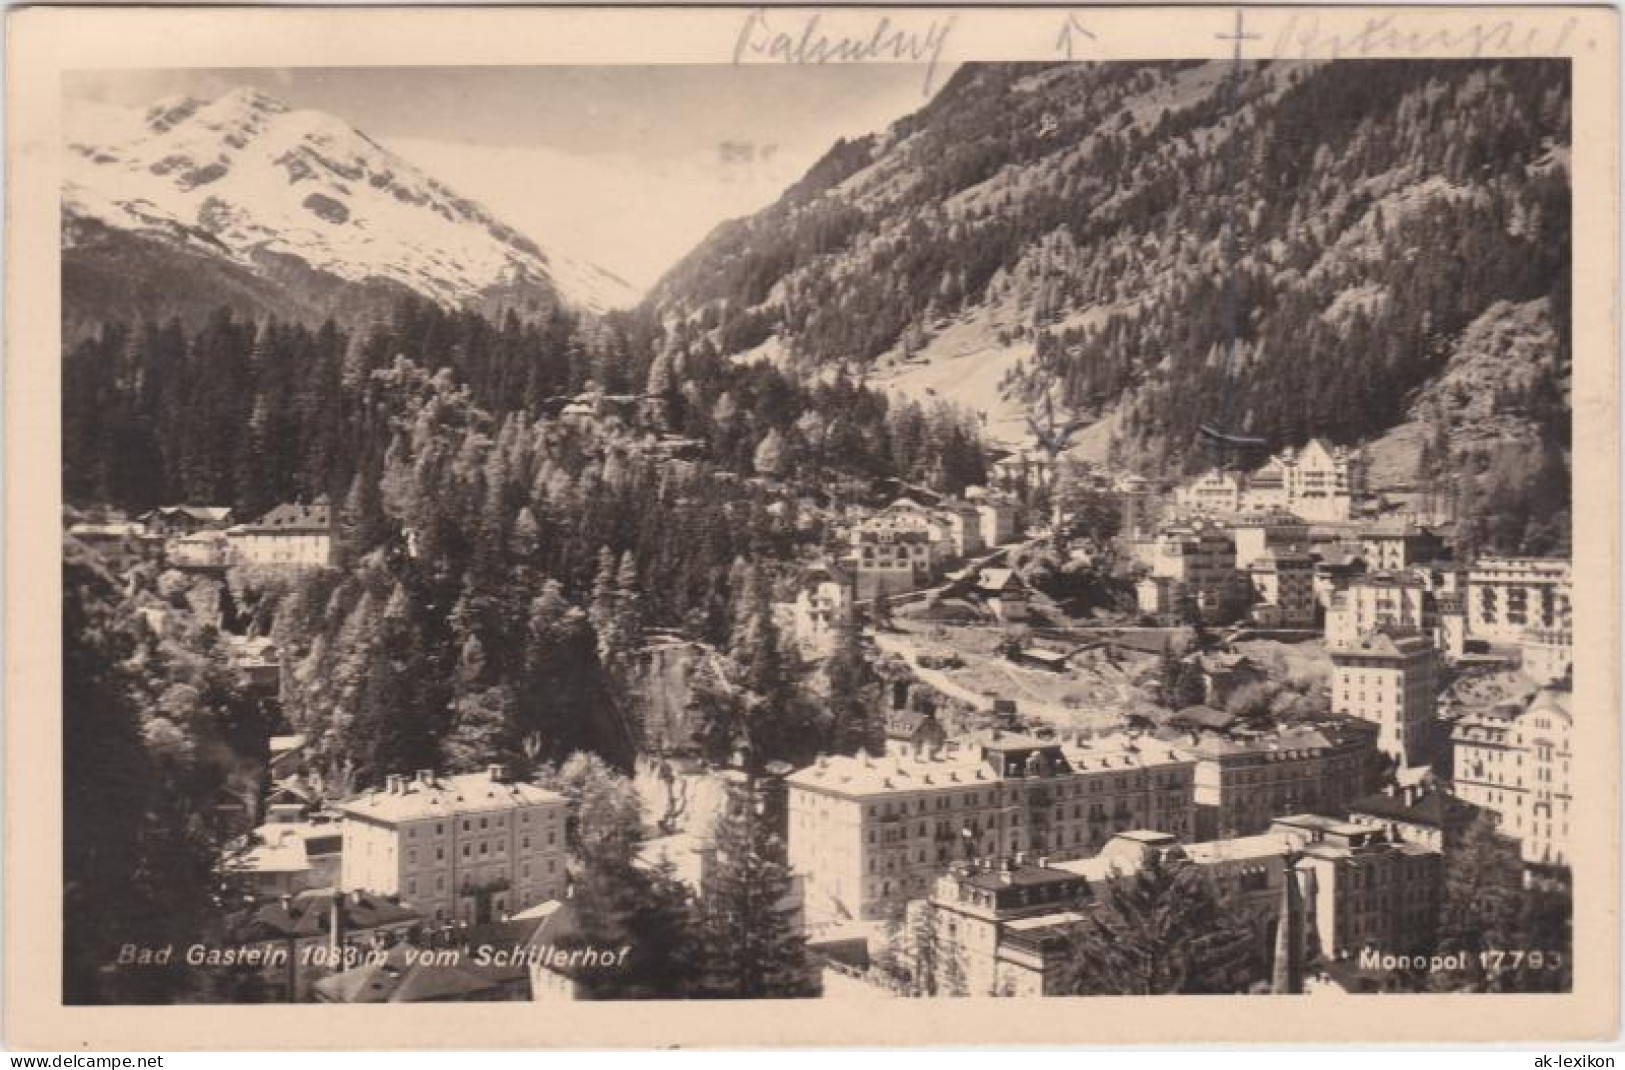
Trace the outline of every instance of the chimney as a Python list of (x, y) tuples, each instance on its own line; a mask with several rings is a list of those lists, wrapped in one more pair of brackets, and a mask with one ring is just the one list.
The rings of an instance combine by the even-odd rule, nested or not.
[(497, 783), (504, 783), (507, 779), (506, 768), (502, 763), (488, 765), (488, 774), (491, 781)]
[(428, 769), (421, 769), (417, 771), (416, 779), (419, 784), (425, 787), (430, 787), (434, 786), (434, 774), (432, 770)]

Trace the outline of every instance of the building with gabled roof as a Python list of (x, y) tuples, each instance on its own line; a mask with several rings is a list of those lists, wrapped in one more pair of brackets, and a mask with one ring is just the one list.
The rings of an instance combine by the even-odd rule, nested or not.
[(1025, 621), (1030, 595), (1029, 589), (1016, 570), (1009, 568), (983, 568), (978, 573), (975, 585), (975, 592), (985, 603), (996, 619), (1003, 622)]
[(189, 535), (208, 530), (220, 530), (228, 527), (232, 524), (233, 512), (229, 506), (214, 506), (174, 505), (155, 508), (143, 514), (140, 518), (148, 533), (168, 537)]
[(237, 565), (287, 570), (326, 567), (333, 563), (333, 539), (331, 510), (327, 504), (319, 502), (313, 504), (291, 503), (276, 506), (255, 523), (237, 525), (226, 530), (234, 560)]
[(226, 918), (226, 943), (235, 948), (253, 949), (259, 956), (262, 979), (285, 1000), (302, 1003), (310, 998), (316, 982), (365, 956), (401, 943), (420, 928), (424, 920), (418, 911), (389, 897), (358, 891), (341, 894), (332, 887), (310, 888), (253, 905)]

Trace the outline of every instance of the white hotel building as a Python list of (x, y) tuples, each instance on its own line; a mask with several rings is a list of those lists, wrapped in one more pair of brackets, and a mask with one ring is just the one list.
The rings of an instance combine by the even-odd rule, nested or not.
[(1485, 558), (1478, 559), (1469, 571), (1467, 581), (1467, 631), (1470, 636), (1519, 643), (1530, 629), (1562, 630), (1571, 627), (1572, 569), (1568, 559), (1544, 558)]
[(421, 770), (416, 777), (389, 776), (383, 789), (365, 793), (343, 804), (343, 854), (341, 888), (394, 896), (418, 909), (426, 919), (477, 924), (500, 919), (564, 894), (566, 888), (565, 797), (530, 784), (508, 780), (498, 765), (485, 772), (443, 777)]
[(852, 919), (876, 920), (900, 913), (905, 901), (929, 895), (936, 877), (955, 861), (1014, 857), (1075, 858), (1093, 854), (1117, 833), (1129, 829), (1157, 829), (1185, 839), (1193, 832), (1194, 763), (1155, 739), (1119, 737), (1084, 748), (1027, 736), (995, 733), (974, 742), (885, 756), (826, 757), (788, 777), (788, 858), (794, 871), (805, 876), (809, 926)]

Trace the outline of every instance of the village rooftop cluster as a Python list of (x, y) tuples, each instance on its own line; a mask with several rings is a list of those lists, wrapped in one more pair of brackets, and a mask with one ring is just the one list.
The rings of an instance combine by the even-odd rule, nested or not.
[[(1089, 900), (1153, 862), (1188, 861), (1247, 916), (1271, 951), (1276, 991), (1377, 991), (1394, 979), (1373, 964), (1429, 944), (1438, 923), (1443, 868), (1475, 820), (1491, 817), (1532, 880), (1564, 880), (1572, 852), (1571, 568), (1568, 560), (1472, 556), (1455, 541), (1456, 516), (1408, 488), (1368, 488), (1357, 452), (1312, 440), (1247, 473), (1217, 469), (1181, 484), (1081, 467), (1023, 451), (995, 457), (988, 485), (949, 499), (912, 486), (870, 505), (856, 495), (829, 510), (840, 536), (798, 569), (779, 617), (807, 662), (829, 657), (841, 627), (861, 627), (865, 654), (879, 676), (888, 739), (884, 752), (833, 755), (757, 777), (685, 764), (681, 717), (661, 720), (648, 763), (723, 807), (746, 799), (779, 824), (794, 891), (786, 903), (820, 967), (824, 992), (893, 993), (896, 980), (878, 965), (890, 955), (928, 974), (932, 991), (1032, 995), (1052, 992)], [(269, 739), (268, 792), (230, 862), (250, 889), (231, 940), (263, 952), (280, 999), (346, 1002), (572, 998), (578, 991), (568, 961), (545, 953), (493, 957), (480, 948), (551, 948), (573, 930), (567, 798), (510, 776), (503, 766), (455, 776), (404, 768), (377, 784), (332, 786), (301, 760), (307, 740), (288, 732)], [(68, 531), (119, 574), (146, 563), (203, 576), (244, 568), (290, 573), (332, 565), (338, 533), (327, 504), (287, 503), (245, 523), (227, 506), (174, 505), (134, 518), (76, 522)], [(671, 862), (700, 891), (716, 868), (715, 847), (700, 820), (649, 835), (644, 860)], [(275, 697), (283, 667), (266, 635), (226, 635), (234, 664), (252, 686)], [(1092, 572), (1113, 577), (1126, 599), (1080, 610), (1054, 576)], [(1062, 486), (1113, 517), (1110, 533), (1081, 533)], [(166, 610), (154, 603), (146, 619), (161, 634)], [(563, 416), (595, 418), (584, 401)]]

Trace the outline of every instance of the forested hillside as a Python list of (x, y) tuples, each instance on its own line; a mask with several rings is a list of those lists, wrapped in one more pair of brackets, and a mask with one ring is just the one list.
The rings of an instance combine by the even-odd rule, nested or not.
[[(649, 300), (662, 314), (706, 329), (724, 353), (743, 352), (776, 335), (802, 363), (884, 366), (908, 358), (933, 360), (938, 337), (980, 328), (987, 361), (1021, 347), (1003, 387), (1026, 400), (1053, 383), (1071, 413), (1104, 420), (1097, 439), (1148, 462), (1186, 461), (1198, 424), (1210, 421), (1291, 444), (1317, 434), (1345, 443), (1366, 441), (1405, 419), (1411, 395), (1439, 375), (1468, 326), (1500, 302), (1546, 301), (1552, 309), (1539, 379), (1522, 387), (1537, 400), (1530, 419), (1542, 438), (1559, 434), (1552, 411), (1567, 404), (1570, 110), (1567, 65), (1561, 62), (1369, 62), (1262, 64), (1189, 63), (965, 66), (930, 105), (878, 135), (839, 145), (774, 207), (722, 227), (665, 278)], [(1224, 358), (1233, 324), (1234, 356)]]
[[(622, 700), (645, 628), (673, 629), (725, 651), (773, 647), (770, 596), (779, 570), (756, 562), (791, 562), (827, 537), (817, 516), (799, 516), (800, 503), (826, 493), (826, 477), (856, 484), (928, 474), (949, 490), (984, 478), (979, 443), (955, 412), (898, 405), (840, 379), (809, 387), (768, 366), (735, 366), (704, 345), (647, 337), (633, 320), (587, 321), (561, 311), (540, 322), (489, 320), (408, 300), (389, 318), (355, 334), (215, 315), (204, 327), (111, 324), (66, 354), (64, 369), (64, 488), (70, 504), (138, 511), (175, 501), (227, 504), (248, 520), (280, 501), (327, 499), (335, 506), (338, 566), (294, 580), (233, 571), (233, 596), (250, 630), (275, 637), (285, 659), (283, 706), (292, 728), (312, 734), (320, 753), (369, 781), (389, 769), (480, 764), (472, 757), (498, 754), (521, 766), (584, 749), (629, 763), (642, 728)], [(563, 401), (609, 389), (662, 402), (658, 425), (609, 414), (585, 421), (560, 418)], [(791, 720), (766, 755), (804, 757), (831, 741), (803, 703), (776, 704)], [(756, 666), (739, 671), (768, 691), (791, 687), (789, 669)], [(692, 444), (693, 456), (679, 461), (654, 448), (657, 429)]]

